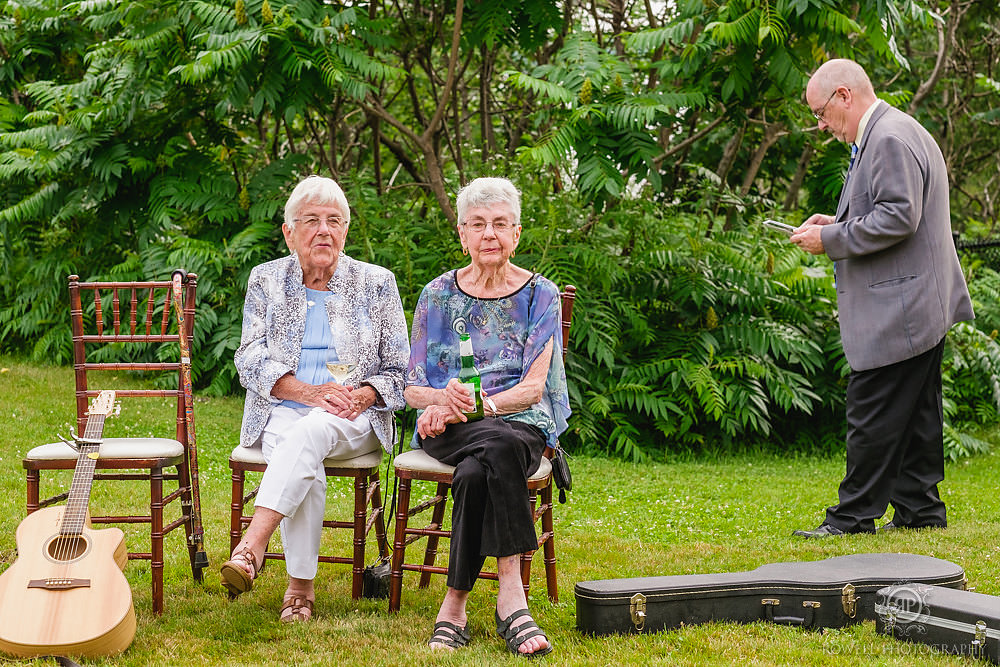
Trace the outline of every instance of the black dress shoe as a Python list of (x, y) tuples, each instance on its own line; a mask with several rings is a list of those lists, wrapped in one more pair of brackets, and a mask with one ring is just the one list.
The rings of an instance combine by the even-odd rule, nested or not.
[(929, 528), (943, 528), (946, 527), (938, 524), (911, 525), (907, 524), (898, 524), (893, 520), (877, 528), (877, 532), (899, 530), (911, 530)]
[(834, 536), (840, 536), (845, 534), (844, 532), (829, 524), (823, 523), (820, 526), (813, 530), (797, 530), (793, 532), (793, 536), (796, 536), (808, 538), (824, 538)]

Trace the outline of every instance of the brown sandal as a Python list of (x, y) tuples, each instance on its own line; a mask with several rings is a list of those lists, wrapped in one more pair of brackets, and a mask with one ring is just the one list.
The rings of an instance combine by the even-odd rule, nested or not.
[[(314, 603), (312, 600), (299, 596), (293, 596), (285, 600), (279, 612), (279, 620), (284, 623), (304, 622), (311, 620), (313, 611)], [(290, 609), (291, 613), (286, 616), (283, 612)], [(304, 615), (303, 610), (308, 610), (309, 615)]]
[[(254, 581), (263, 569), (265, 561), (258, 567), (255, 556), (247, 545), (232, 555), (231, 559), (223, 564), (220, 571), (223, 585), (231, 596), (235, 597), (252, 589)], [(252, 572), (248, 573), (240, 563), (244, 563), (250, 567)]]

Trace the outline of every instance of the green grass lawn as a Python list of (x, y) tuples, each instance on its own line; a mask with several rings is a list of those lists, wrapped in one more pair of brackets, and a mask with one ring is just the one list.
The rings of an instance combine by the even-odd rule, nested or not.
[[(911, 552), (952, 560), (965, 568), (971, 585), (981, 593), (1000, 594), (1000, 551), (996, 537), (1000, 523), (1000, 453), (949, 465), (941, 492), (949, 507), (949, 529), (808, 541), (790, 536), (794, 529), (815, 527), (835, 499), (844, 459), (773, 455), (701, 461), (637, 465), (582, 457), (573, 457), (574, 491), (555, 511), (560, 603), (547, 601), (540, 556), (533, 569), (531, 610), (556, 647), (548, 664), (815, 665), (968, 665), (967, 659), (940, 655), (876, 635), (873, 622), (823, 633), (764, 624), (713, 624), (635, 636), (585, 637), (575, 630), (574, 583), (592, 579), (748, 570), (769, 562), (810, 560), (861, 552)], [(427, 590), (418, 590), (413, 573), (404, 574), (402, 612), (389, 617), (386, 601), (351, 601), (349, 567), (323, 565), (317, 579), (316, 622), (289, 626), (276, 621), (285, 582), (282, 562), (271, 562), (250, 593), (231, 603), (220, 585), (218, 568), (228, 555), (229, 482), (228, 456), (238, 435), (243, 400), (198, 398), (196, 409), (202, 495), (210, 566), (203, 585), (192, 582), (181, 530), (167, 540), (166, 611), (160, 618), (152, 614), (148, 563), (132, 560), (126, 568), (138, 616), (138, 631), (131, 647), (122, 656), (87, 663), (124, 665), (215, 664), (391, 665), (398, 664), (520, 664), (493, 631), (494, 582), (479, 582), (470, 602), (471, 646), (452, 655), (433, 654), (424, 646), (445, 586), (438, 576)], [(16, 559), (14, 532), (24, 513), (25, 482), (20, 458), (28, 449), (67, 432), (74, 421), (72, 369), (31, 365), (0, 355), (0, 572)], [(170, 405), (127, 402), (120, 416), (107, 422), (105, 435), (169, 435), (172, 431)], [(104, 510), (147, 493), (140, 485), (124, 491), (97, 484), (91, 506)], [(331, 482), (328, 505), (346, 517), (352, 499), (347, 481)], [(129, 546), (144, 550), (142, 529), (126, 530)], [(347, 554), (346, 538), (332, 546)]]

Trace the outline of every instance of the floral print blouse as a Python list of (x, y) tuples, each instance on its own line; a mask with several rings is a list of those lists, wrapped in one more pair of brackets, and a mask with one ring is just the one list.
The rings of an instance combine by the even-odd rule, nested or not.
[(562, 350), (560, 292), (554, 283), (536, 274), (517, 291), (505, 297), (489, 299), (474, 297), (463, 292), (457, 282), (455, 270), (436, 278), (424, 288), (417, 303), (412, 324), (411, 347), (407, 385), (443, 388), (451, 378), (457, 377), (460, 367), (459, 334), (469, 333), (473, 344), (475, 365), (480, 374), (482, 387), (489, 394), (494, 394), (518, 384), (550, 339), (555, 338), (543, 399), (528, 410), (502, 417), (534, 425), (546, 433), (548, 445), (554, 445), (558, 437), (566, 428), (570, 411)]

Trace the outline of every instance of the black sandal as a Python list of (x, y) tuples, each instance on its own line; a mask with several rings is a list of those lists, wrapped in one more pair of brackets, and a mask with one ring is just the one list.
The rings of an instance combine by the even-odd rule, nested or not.
[[(505, 640), (508, 650), (516, 655), (528, 658), (535, 658), (549, 654), (553, 649), (552, 643), (531, 617), (520, 625), (512, 627), (515, 620), (523, 616), (531, 616), (526, 608), (512, 612), (506, 619), (501, 619), (498, 612), (495, 612), (497, 633)], [(543, 637), (549, 645), (532, 653), (523, 653), (518, 650), (528, 639), (537, 636)]]
[(460, 628), (454, 624), (447, 621), (439, 621), (435, 623), (432, 636), (428, 641), (428, 645), (435, 644), (441, 644), (452, 649), (462, 648), (468, 645), (471, 639), (467, 626)]

